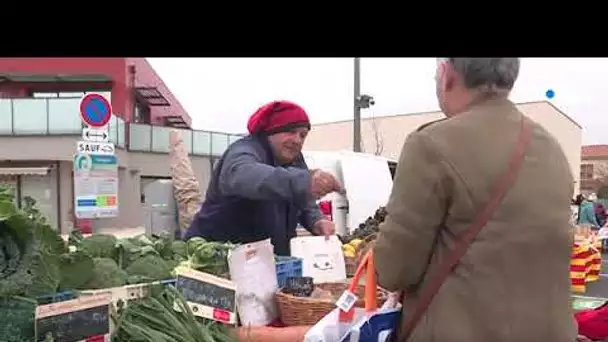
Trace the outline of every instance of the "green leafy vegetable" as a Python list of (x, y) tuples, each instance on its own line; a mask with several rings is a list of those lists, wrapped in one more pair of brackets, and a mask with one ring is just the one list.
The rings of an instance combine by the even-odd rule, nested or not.
[(82, 251), (78, 250), (74, 252), (61, 255), (61, 282), (60, 286), (62, 290), (84, 289), (94, 276), (95, 263), (92, 257)]
[(0, 191), (0, 297), (23, 296), (33, 297), (43, 294), (54, 292), (58, 289), (60, 278), (60, 262), (59, 255), (66, 252), (67, 248), (58, 233), (49, 226), (34, 205), (34, 201), (26, 196), (22, 210), (16, 207), (14, 197), (8, 188), (2, 187)]
[(0, 323), (0, 341), (15, 342), (32, 341), (34, 337), (33, 330), (34, 314), (36, 302), (33, 298), (40, 295), (56, 292), (58, 288), (61, 276), (60, 271), (60, 255), (67, 252), (67, 247), (57, 232), (51, 228), (35, 205), (35, 201), (29, 197), (24, 198), (21, 208), (17, 207), (13, 193), (9, 188), (0, 186)]
[(149, 281), (164, 280), (171, 278), (172, 267), (163, 259), (160, 256), (152, 254), (148, 254), (136, 260), (124, 270), (131, 276), (138, 276)]
[(33, 329), (35, 318), (36, 301), (31, 299), (18, 297), (0, 299), (0, 322), (4, 322), (0, 326), (0, 339), (4, 342), (30, 342), (34, 340), (34, 333)]
[(152, 295), (146, 298), (130, 302), (128, 306), (119, 310), (119, 316), (113, 318), (116, 328), (114, 338), (117, 341), (155, 342), (159, 341), (182, 342), (237, 342), (229, 334), (228, 328), (222, 324), (198, 318), (194, 315), (189, 306), (179, 292), (172, 286), (168, 286), (161, 292), (151, 291)]
[(179, 267), (185, 267), (208, 273), (222, 277), (229, 278), (228, 256), (230, 251), (236, 246), (229, 243), (209, 242), (199, 237), (191, 238), (187, 243), (187, 248), (188, 260), (180, 264)]
[(173, 252), (173, 256), (174, 260), (180, 261), (185, 260), (188, 258), (187, 250), (187, 246), (186, 242), (182, 241), (173, 241), (171, 247), (171, 248)]
[(94, 258), (93, 276), (91, 278), (86, 284), (83, 289), (101, 289), (122, 286), (126, 284), (128, 275), (125, 271), (121, 270), (113, 259), (105, 258)]
[(97, 258), (116, 258), (116, 245), (118, 240), (115, 236), (107, 234), (95, 234), (84, 238), (81, 242), (81, 249), (86, 253), (92, 257)]
[(70, 233), (68, 239), (68, 247), (71, 248), (78, 249), (82, 249), (82, 241), (84, 240), (84, 236), (82, 235), (81, 231), (77, 229), (73, 229)]
[(173, 239), (169, 234), (158, 235), (160, 236), (153, 235), (154, 242), (153, 240), (153, 246), (158, 253), (162, 257), (166, 260), (171, 260), (174, 254), (172, 248)]

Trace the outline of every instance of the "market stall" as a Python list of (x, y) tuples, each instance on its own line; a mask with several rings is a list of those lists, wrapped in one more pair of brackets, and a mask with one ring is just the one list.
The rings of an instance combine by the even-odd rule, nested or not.
[[(119, 238), (112, 235), (96, 234), (84, 237), (77, 231), (73, 231), (67, 243), (45, 223), (34, 207), (21, 209), (16, 207), (9, 192), (0, 192), (0, 263), (2, 267), (0, 275), (0, 319), (5, 322), (0, 329), (0, 341), (40, 341), (47, 337), (56, 341), (95, 338), (105, 341), (112, 337), (114, 341), (295, 341), (302, 338), (308, 327), (276, 328), (261, 326), (241, 326), (236, 319), (236, 297), (239, 293), (231, 280), (228, 253), (236, 250), (237, 246), (194, 239), (185, 242), (174, 240), (169, 236), (140, 235), (135, 237)], [(284, 262), (271, 260), (279, 276), (285, 273)], [(273, 273), (275, 286), (273, 292), (277, 290), (277, 274)], [(250, 287), (257, 287), (261, 283), (253, 283)]]
[[(82, 340), (93, 337), (117, 341), (139, 340), (144, 341), (250, 341), (285, 342), (302, 341), (312, 327), (331, 315), (347, 289), (354, 294), (353, 308), (364, 308), (369, 295), (363, 286), (346, 281), (318, 282), (303, 272), (302, 259), (288, 257), (278, 258), (273, 255), (268, 241), (238, 246), (193, 238), (187, 242), (176, 240), (170, 236), (139, 235), (131, 237), (118, 237), (107, 234), (83, 235), (76, 231), (71, 233), (67, 242), (46, 224), (35, 206), (18, 209), (9, 192), (0, 192), (0, 298), (0, 320), (8, 323), (0, 326), (0, 341), (33, 341), (47, 335), (57, 339), (77, 336)], [(598, 279), (601, 262), (597, 236), (579, 231), (573, 250), (571, 274), (574, 291), (583, 292), (587, 283)], [(355, 248), (354, 265), (359, 266), (373, 244), (373, 234), (349, 237), (343, 242)], [(391, 295), (374, 285), (375, 301), (380, 307)], [(354, 257), (349, 247), (341, 247), (346, 259)], [(383, 211), (381, 207), (373, 220), (378, 223)]]
[[(246, 341), (285, 342), (301, 341), (312, 326), (332, 311), (349, 285), (346, 281), (315, 283), (312, 278), (302, 276), (302, 259), (274, 256), (270, 242), (266, 241), (238, 246), (226, 243), (208, 242), (200, 238), (193, 238), (187, 242), (176, 240), (170, 235), (164, 236), (143, 235), (119, 238), (104, 233), (85, 236), (74, 230), (66, 242), (37, 215), (34, 208), (22, 210), (15, 207), (9, 195), (0, 192), (0, 212), (3, 272), (0, 277), (3, 321), (11, 323), (0, 328), (0, 341), (74, 340), (131, 341)], [(349, 289), (359, 297), (353, 305), (360, 308), (365, 305), (364, 286), (356, 286)], [(381, 304), (387, 299), (387, 292), (378, 288), (376, 301)], [(275, 327), (277, 318), (283, 323), (281, 327)], [(263, 305), (253, 305), (257, 301)]]

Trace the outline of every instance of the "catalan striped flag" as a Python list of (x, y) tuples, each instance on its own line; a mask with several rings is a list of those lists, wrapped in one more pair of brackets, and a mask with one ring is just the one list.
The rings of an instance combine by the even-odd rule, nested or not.
[(574, 244), (571, 258), (570, 267), (571, 288), (574, 293), (585, 293), (587, 283), (599, 280), (599, 278), (602, 262), (600, 249), (596, 247), (596, 242), (578, 242)]

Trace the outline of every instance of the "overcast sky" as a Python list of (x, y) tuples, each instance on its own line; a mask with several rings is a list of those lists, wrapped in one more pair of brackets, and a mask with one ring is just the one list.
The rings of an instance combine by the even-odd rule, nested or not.
[[(247, 118), (261, 105), (272, 100), (285, 99), (299, 103), (307, 110), (313, 123), (351, 119), (353, 114), (353, 59), (346, 58), (148, 58), (150, 62), (193, 119), (193, 128), (244, 134)], [(584, 127), (583, 142), (587, 144), (608, 143), (608, 102), (604, 98), (608, 90), (605, 81), (608, 77), (608, 59), (571, 58), (567, 59), (523, 58), (519, 79), (510, 98), (516, 102), (545, 100), (548, 88), (554, 90), (556, 96), (550, 101)], [(435, 59), (430, 58), (361, 59), (361, 93), (372, 95), (376, 101), (375, 106), (362, 112), (363, 116), (379, 116), (438, 110), (434, 83)]]

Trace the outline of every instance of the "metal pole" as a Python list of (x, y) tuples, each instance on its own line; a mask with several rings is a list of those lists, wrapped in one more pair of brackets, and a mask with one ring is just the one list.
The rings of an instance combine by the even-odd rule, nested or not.
[(353, 150), (356, 152), (361, 152), (361, 107), (359, 101), (360, 95), (360, 58), (355, 57), (354, 60), (354, 110), (353, 133)]

